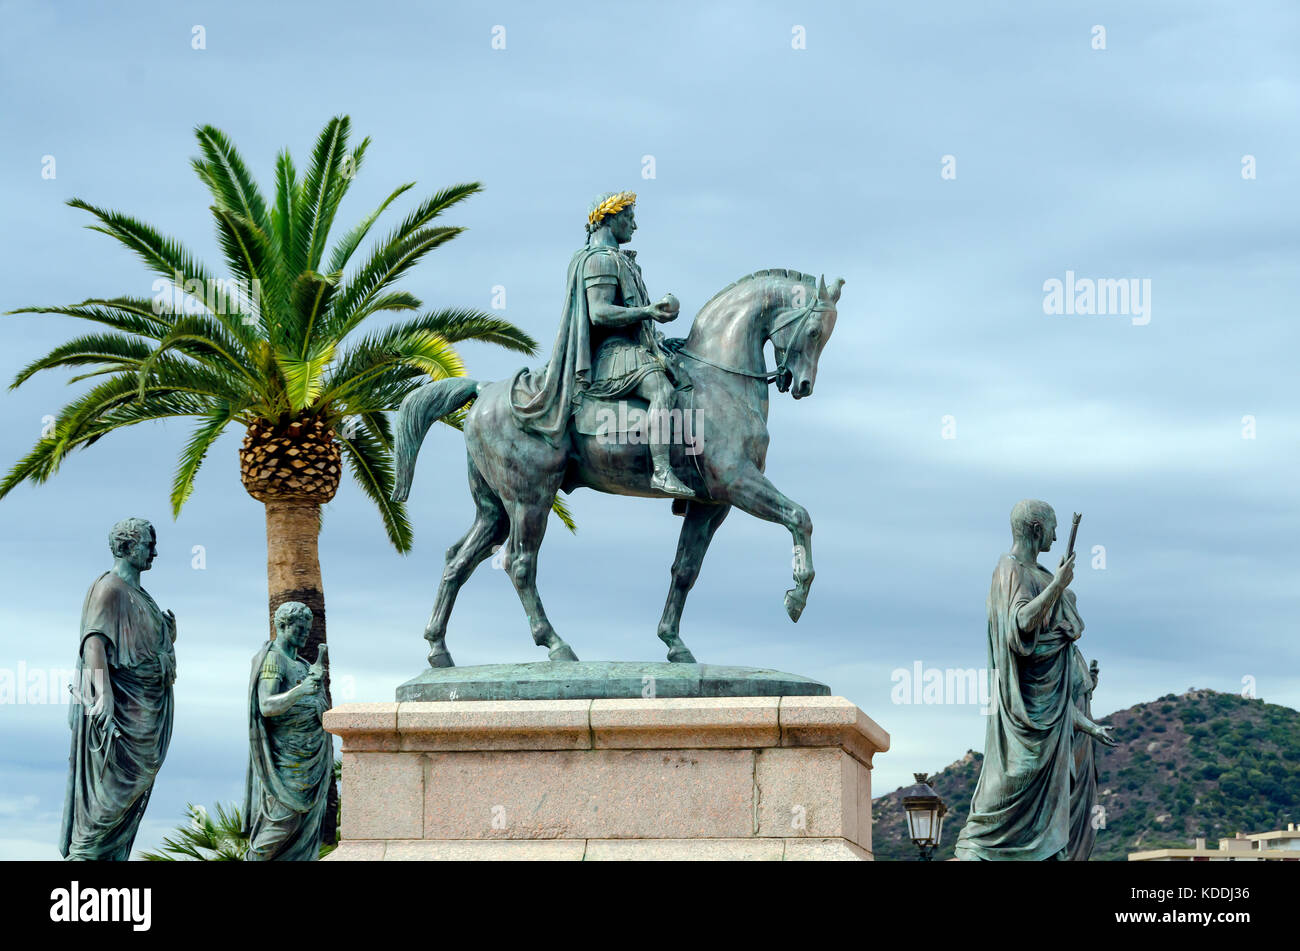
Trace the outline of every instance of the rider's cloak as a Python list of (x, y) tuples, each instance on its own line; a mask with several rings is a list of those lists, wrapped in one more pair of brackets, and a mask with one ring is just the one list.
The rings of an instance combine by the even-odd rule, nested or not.
[(576, 252), (568, 266), (565, 302), (557, 335), (550, 360), (545, 367), (531, 370), (524, 368), (517, 372), (511, 383), (510, 402), (512, 411), (521, 428), (538, 434), (554, 447), (562, 441), (571, 415), (584, 394), (599, 398), (606, 396), (599, 384), (593, 384), (592, 328), (587, 300), (585, 274), (589, 272), (588, 261), (593, 255), (602, 254), (612, 256), (624, 300), (629, 302), (644, 296), (644, 288), (631, 268), (622, 265), (623, 252), (616, 248), (600, 245), (589, 245)]

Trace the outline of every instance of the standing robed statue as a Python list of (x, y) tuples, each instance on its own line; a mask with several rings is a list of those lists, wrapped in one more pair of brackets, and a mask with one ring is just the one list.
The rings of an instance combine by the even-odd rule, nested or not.
[(132, 517), (116, 523), (108, 537), (115, 565), (93, 583), (84, 602), (69, 719), (72, 735), (69, 770), (59, 848), (66, 859), (127, 861), (158, 772), (167, 754), (173, 728), (176, 622), (171, 610), (164, 613), (140, 583), (140, 573), (150, 569), (157, 554), (155, 530), (147, 520)]
[(1037, 555), (1049, 551), (1056, 538), (1057, 517), (1047, 502), (1023, 499), (1011, 510), (1012, 550), (1001, 557), (994, 572), (987, 602), (988, 666), (993, 682), (984, 756), (969, 816), (956, 844), (957, 859), (998, 861), (1087, 860), (1096, 833), (1091, 823), (1096, 791), (1093, 740), (1114, 747), (1109, 729), (1091, 720), (1090, 699), (1096, 680), (1075, 644), (1085, 628), (1070, 590), (1075, 558), (1070, 550), (1053, 573), (1037, 563)]
[(326, 646), (321, 645), (316, 663), (309, 665), (298, 656), (311, 630), (312, 610), (300, 602), (285, 602), (275, 612), (276, 637), (261, 648), (252, 661), (248, 694), (249, 740), (250, 746), (243, 817), (249, 844), (246, 861), (309, 861), (318, 859), (333, 767), (333, 745), (321, 721), (328, 706), (323, 687)]

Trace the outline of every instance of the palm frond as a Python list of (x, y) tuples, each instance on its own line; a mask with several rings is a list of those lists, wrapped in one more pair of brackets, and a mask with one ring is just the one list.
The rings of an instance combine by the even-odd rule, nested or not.
[(322, 275), (308, 269), (297, 276), (293, 288), (290, 305), (294, 323), (294, 330), (288, 341), (281, 345), (295, 350), (300, 356), (304, 356), (316, 342), (314, 333), (317, 322), (327, 310), (338, 288), (339, 273)]
[(303, 180), (295, 215), (293, 248), (289, 261), (288, 273), (296, 274), (309, 269), (317, 271), (324, 244), (337, 207), (336, 182), (346, 149), (351, 121), (345, 116), (332, 118), (319, 135), (313, 154), (312, 161)]
[(413, 534), (404, 503), (391, 501), (394, 482), (394, 470), (390, 447), (392, 442), (386, 419), (381, 416), (367, 414), (361, 417), (359, 427), (340, 427), (339, 442), (354, 477), (364, 492), (378, 507), (390, 542), (401, 553), (408, 553), (412, 547)]
[(193, 492), (195, 478), (209, 449), (237, 414), (237, 407), (225, 402), (218, 402), (212, 410), (202, 418), (182, 452), (173, 481), (171, 500), (174, 517), (178, 517), (184, 504)]
[(244, 823), (240, 808), (233, 804), (228, 807), (218, 803), (216, 820), (202, 807), (189, 803), (186, 807), (187, 823), (177, 828), (172, 835), (164, 837), (161, 849), (157, 852), (143, 851), (140, 856), (146, 861), (176, 861), (180, 860), (215, 861), (243, 861), (248, 850), (248, 841), (243, 829)]
[(299, 200), (299, 186), (296, 176), (296, 169), (289, 153), (286, 148), (278, 154), (276, 163), (275, 204), (271, 213), (272, 230), (276, 237), (286, 272), (286, 280), (298, 272), (294, 270), (296, 239), (296, 219)]
[(335, 298), (334, 303), (322, 328), (322, 332), (333, 339), (342, 340), (372, 312), (366, 308), (385, 290), (421, 260), (425, 254), (463, 233), (464, 228), (430, 228), (417, 231), (404, 238), (381, 245), (356, 275), (346, 282)]
[(421, 301), (409, 292), (401, 291), (394, 291), (374, 297), (365, 307), (364, 311), (356, 313), (352, 322), (354, 326), (375, 313), (419, 310), (422, 305)]
[[(286, 330), (277, 321), (287, 310), (288, 293), (278, 252), (268, 234), (248, 219), (220, 206), (211, 206), (217, 225), (218, 239), (228, 266), (234, 274), (246, 284), (236, 299), (233, 316), (242, 328), (249, 330), (259, 324), (266, 339), (274, 341)], [(224, 305), (209, 311), (221, 317), (228, 312)]]
[(104, 364), (104, 371), (123, 371), (139, 367), (153, 353), (153, 348), (145, 341), (120, 334), (113, 333), (90, 335), (79, 337), (57, 347), (45, 356), (29, 364), (20, 371), (10, 385), (10, 389), (17, 388), (37, 372), (55, 367), (79, 366)]
[(84, 210), (95, 216), (102, 224), (86, 227), (113, 237), (136, 253), (150, 270), (182, 286), (186, 280), (201, 280), (206, 285), (209, 276), (193, 256), (174, 240), (163, 236), (150, 226), (130, 216), (96, 207), (78, 198), (67, 201), (70, 206)]
[(75, 317), (108, 326), (121, 332), (160, 340), (170, 327), (169, 315), (156, 309), (153, 302), (141, 299), (123, 297), (114, 299), (89, 299), (77, 305), (53, 307), (25, 307), (6, 312), (6, 315), (38, 315), (49, 314)]
[[(69, 205), (89, 212), (101, 221), (101, 226), (87, 226), (93, 230), (109, 235), (135, 251), (150, 269), (168, 280), (184, 293), (186, 283), (196, 283), (206, 289), (218, 286), (210, 274), (177, 242), (161, 235), (151, 227), (129, 216), (95, 207), (75, 197), (69, 201)], [(242, 319), (243, 314), (225, 314), (220, 310), (213, 314), (231, 334), (247, 344), (251, 344), (255, 337), (252, 327)]]
[(571, 513), (566, 504), (557, 493), (552, 502), (551, 508), (553, 513), (570, 532), (576, 534), (577, 527)]
[(44, 483), (54, 475), (71, 451), (92, 444), (108, 432), (141, 422), (174, 417), (201, 415), (210, 409), (210, 400), (194, 393), (163, 390), (147, 393), (145, 399), (136, 401), (136, 374), (132, 372), (114, 376), (63, 408), (53, 425), (51, 434), (40, 439), (30, 451), (13, 466), (0, 484), (0, 498), (4, 497), (22, 482)]
[(397, 325), (366, 338), (351, 346), (345, 354), (330, 370), (325, 388), (320, 398), (321, 402), (339, 401), (345, 403), (353, 401), (372, 380), (379, 379), (388, 367), (400, 365), (420, 371), (433, 380), (465, 375), (464, 365), (454, 347), (446, 340), (432, 331)]
[(274, 234), (267, 208), (259, 189), (233, 144), (221, 131), (210, 125), (202, 125), (194, 131), (206, 160), (192, 159), (193, 167), (221, 204), (227, 209), (242, 216), (270, 236)]
[(330, 272), (342, 271), (359, 245), (364, 239), (377, 219), (397, 198), (415, 186), (415, 182), (400, 185), (376, 208), (342, 238), (333, 250), (328, 268)]
[(448, 209), (482, 190), (482, 184), (475, 182), (454, 185), (439, 191), (416, 207), (403, 221), (384, 244), (390, 244), (402, 241), (424, 227)]
[(304, 357), (277, 351), (276, 358), (284, 382), (285, 394), (291, 412), (298, 413), (320, 402), (327, 402), (320, 399), (328, 381), (325, 370), (333, 360), (335, 347), (327, 343)]
[[(458, 184), (439, 191), (413, 209), (390, 235), (379, 243), (359, 272), (347, 283), (331, 311), (326, 333), (341, 339), (376, 309), (366, 306), (430, 250), (462, 233), (464, 228), (426, 228), (428, 224), (444, 212), (482, 189), (480, 182)], [(365, 229), (354, 238), (351, 232), (337, 251), (346, 250), (346, 254), (333, 269), (341, 269), (374, 220), (408, 185), (395, 191), (363, 224)]]
[(177, 321), (139, 368), (137, 387), (140, 393), (157, 382), (152, 375), (173, 350), (182, 353), (209, 371), (204, 389), (214, 395), (239, 402), (241, 391), (265, 399), (269, 396), (265, 383), (238, 343), (224, 334), (221, 327), (204, 314), (187, 315)]
[[(346, 399), (332, 400), (330, 405), (337, 406), (342, 415), (353, 415), (395, 411), (412, 389), (429, 382), (430, 377), (424, 370), (399, 362), (394, 362), (375, 371), (366, 373), (364, 378), (355, 378), (347, 388)], [(333, 377), (338, 377), (337, 365), (332, 371)]]
[[(349, 405), (349, 412), (394, 410), (412, 387), (433, 379), (464, 375), (456, 350), (442, 345), (467, 340), (483, 340), (525, 353), (535, 353), (536, 344), (528, 334), (506, 321), (477, 311), (464, 309), (444, 309), (393, 325), (354, 344), (332, 368), (324, 400), (339, 400)], [(444, 355), (456, 355), (455, 363), (446, 360)]]
[(443, 309), (424, 314), (414, 320), (403, 322), (402, 327), (429, 330), (452, 342), (459, 342), (471, 340), (496, 344), (510, 350), (533, 356), (537, 350), (537, 342), (527, 333), (510, 322), (483, 312), (467, 309)]

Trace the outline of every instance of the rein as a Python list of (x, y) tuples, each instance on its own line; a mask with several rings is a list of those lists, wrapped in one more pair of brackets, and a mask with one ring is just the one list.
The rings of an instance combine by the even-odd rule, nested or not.
[(780, 367), (776, 370), (756, 373), (720, 364), (702, 357), (684, 348), (680, 348), (676, 352), (681, 355), (701, 363), (732, 374), (756, 380), (760, 380), (769, 385), (781, 376), (785, 371)]
[(787, 372), (786, 357), (787, 348), (778, 347), (773, 338), (777, 332), (794, 323), (796, 329), (791, 338), (796, 337), (804, 321), (814, 313), (824, 310), (819, 299), (815, 299), (812, 303), (798, 311), (793, 312), (775, 324), (768, 333), (767, 339), (772, 340), (778, 361), (776, 369), (757, 373), (716, 363), (686, 349), (684, 344), (676, 350), (678, 354), (725, 372), (755, 380), (759, 380), (769, 385), (777, 380)]

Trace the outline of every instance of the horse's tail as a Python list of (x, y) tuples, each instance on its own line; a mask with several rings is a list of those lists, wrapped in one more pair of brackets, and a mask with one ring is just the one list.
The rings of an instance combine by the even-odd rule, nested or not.
[(400, 405), (396, 418), (394, 455), (395, 469), (395, 485), (391, 497), (393, 501), (404, 501), (408, 498), (416, 461), (422, 442), (433, 423), (465, 405), (477, 396), (480, 383), (465, 377), (453, 377), (427, 383), (408, 394)]

